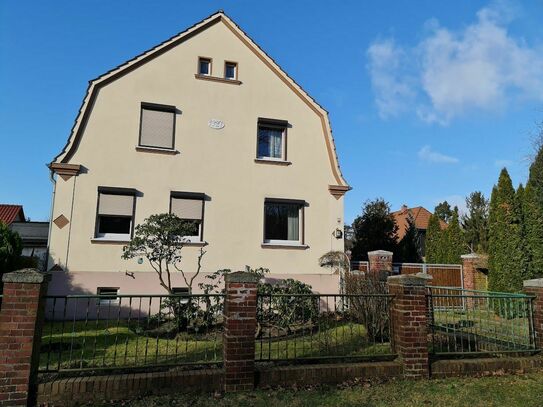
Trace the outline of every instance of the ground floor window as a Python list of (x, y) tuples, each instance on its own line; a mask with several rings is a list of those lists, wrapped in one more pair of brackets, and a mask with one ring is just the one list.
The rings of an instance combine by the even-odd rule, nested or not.
[(303, 202), (299, 201), (279, 200), (268, 199), (265, 201), (264, 220), (264, 243), (301, 244), (303, 241)]
[(180, 192), (171, 192), (170, 201), (170, 212), (176, 215), (185, 221), (188, 228), (187, 236), (183, 236), (187, 241), (194, 242), (199, 242), (203, 241), (203, 230), (204, 208), (205, 195), (202, 193)]
[(100, 187), (98, 190), (98, 204), (95, 237), (100, 238), (116, 240), (126, 240), (130, 239), (132, 234), (135, 205), (135, 190), (124, 188), (118, 188)]

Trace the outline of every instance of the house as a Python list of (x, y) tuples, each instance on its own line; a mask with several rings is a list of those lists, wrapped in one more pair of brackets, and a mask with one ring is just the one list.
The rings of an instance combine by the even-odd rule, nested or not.
[[(403, 238), (407, 230), (409, 217), (411, 216), (414, 221), (416, 227), (419, 235), (420, 252), (423, 257), (425, 254), (425, 247), (426, 231), (428, 227), (429, 220), (432, 215), (432, 213), (422, 206), (409, 208), (405, 205), (403, 205), (400, 210), (393, 212), (392, 215), (398, 227), (397, 235), (399, 241)], [(444, 221), (440, 220), (440, 223), (442, 230), (448, 226)]]
[(23, 209), (22, 205), (0, 204), (0, 222), (4, 223), (9, 226), (12, 222), (23, 222), (26, 220)]
[[(240, 270), (246, 266), (270, 268), (272, 278), (297, 278), (310, 284), (319, 292), (337, 290), (337, 277), (319, 266), (318, 259), (324, 252), (343, 249), (343, 196), (350, 188), (341, 174), (327, 112), (221, 10), (151, 49), (91, 81), (66, 145), (48, 166), (56, 178), (48, 270), (55, 271), (50, 291), (61, 294), (74, 287), (79, 292), (95, 293), (102, 288), (122, 293), (161, 293), (157, 277), (145, 259), (121, 260), (123, 247), (133, 235), (134, 227), (152, 214), (169, 212), (197, 221), (190, 242), (183, 250), (183, 269), (189, 274), (195, 272), (199, 250), (206, 243), (201, 274), (193, 286), (206, 274), (225, 268)], [(173, 277), (175, 285), (183, 289), (185, 284), (177, 272)]]
[(35, 257), (38, 261), (38, 269), (45, 269), (47, 257), (47, 246), (48, 240), (49, 222), (39, 222), (27, 221), (25, 217), (22, 205), (0, 204), (0, 222), (4, 223), (8, 226), (10, 230), (17, 232), (22, 241), (22, 256), (29, 257)]
[(32, 257), (37, 259), (37, 269), (44, 270), (47, 263), (47, 250), (49, 227), (49, 222), (23, 221), (25, 222), (15, 222), (11, 223), (10, 228), (13, 231), (17, 232), (21, 238), (23, 247), (21, 255), (27, 257)]

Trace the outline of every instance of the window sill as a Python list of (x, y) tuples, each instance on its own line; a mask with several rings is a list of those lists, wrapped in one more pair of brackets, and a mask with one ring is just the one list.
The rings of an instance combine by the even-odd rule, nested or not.
[(208, 244), (206, 241), (194, 241), (192, 242), (183, 242), (183, 246), (204, 247)]
[(289, 161), (280, 160), (276, 160), (261, 158), (257, 158), (253, 161), (255, 161), (255, 163), (263, 164), (267, 164), (278, 165), (287, 166), (293, 164)]
[(104, 238), (92, 238), (90, 239), (91, 243), (108, 244), (128, 244), (130, 241), (130, 239), (122, 239)]
[(230, 79), (226, 79), (221, 77), (210, 76), (210, 75), (195, 74), (196, 79), (212, 81), (218, 82), (231, 84), (234, 85), (241, 85), (242, 83), (241, 81), (237, 80)]
[(145, 152), (157, 153), (160, 154), (175, 155), (179, 154), (179, 151), (172, 149), (156, 147), (142, 146), (137, 146), (135, 147), (136, 151)]
[(261, 246), (262, 248), (275, 249), (286, 249), (301, 250), (305, 250), (309, 248), (309, 246), (304, 244), (290, 244), (270, 243), (262, 243)]

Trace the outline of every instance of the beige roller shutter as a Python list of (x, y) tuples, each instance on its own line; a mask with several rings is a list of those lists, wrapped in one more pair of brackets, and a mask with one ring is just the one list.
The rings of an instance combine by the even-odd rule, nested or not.
[(98, 211), (99, 215), (132, 216), (133, 212), (134, 196), (130, 195), (119, 195), (100, 193), (99, 202), (99, 207)]
[(200, 220), (202, 219), (202, 215), (203, 201), (198, 199), (193, 199), (173, 198), (172, 196), (171, 209), (171, 213), (172, 213), (183, 219)]
[(174, 113), (171, 112), (142, 108), (142, 116), (140, 145), (145, 146), (150, 146), (164, 148), (173, 148), (174, 120)]

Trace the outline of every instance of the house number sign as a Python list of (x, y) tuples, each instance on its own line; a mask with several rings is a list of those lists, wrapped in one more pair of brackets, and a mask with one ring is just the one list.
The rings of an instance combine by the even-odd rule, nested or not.
[(218, 119), (210, 119), (208, 123), (208, 126), (213, 129), (217, 129), (217, 130), (221, 129), (225, 127), (225, 125), (223, 121)]

